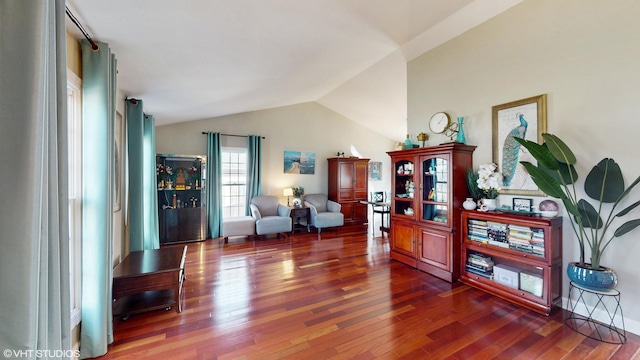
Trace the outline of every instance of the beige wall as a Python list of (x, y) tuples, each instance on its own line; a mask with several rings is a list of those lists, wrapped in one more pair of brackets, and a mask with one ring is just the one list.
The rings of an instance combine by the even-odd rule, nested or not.
[[(393, 150), (394, 143), (390, 140), (316, 103), (306, 103), (296, 105), (233, 115), (198, 121), (156, 127), (156, 148), (158, 153), (200, 155), (206, 155), (206, 136), (200, 133), (209, 131), (241, 135), (261, 135), (267, 137), (263, 141), (263, 194), (282, 196), (283, 188), (294, 186), (303, 186), (306, 193), (327, 192), (327, 158), (335, 156), (338, 150), (343, 150), (348, 157), (352, 147), (364, 157), (383, 162), (383, 169), (390, 171), (390, 161), (385, 151)], [(315, 175), (285, 174), (283, 166), (283, 154), (285, 150), (312, 152), (316, 154), (316, 166)], [(371, 191), (377, 190), (390, 191), (389, 173), (384, 172), (381, 181), (369, 181), (369, 187)]]
[(66, 46), (67, 68), (81, 78), (82, 72), (81, 48), (79, 43), (80, 42), (67, 32), (66, 35)]
[[(558, 135), (572, 147), (578, 157), (577, 172), (584, 174), (603, 157), (612, 157), (620, 164), (627, 182), (632, 182), (640, 173), (637, 156), (639, 150), (637, 125), (640, 115), (637, 105), (640, 98), (640, 49), (638, 45), (640, 2), (631, 0), (608, 2), (596, 0), (527, 0), (513, 8), (408, 63), (408, 125), (410, 133), (428, 131), (428, 118), (437, 111), (448, 111), (453, 117), (465, 116), (465, 131), (468, 143), (478, 145), (474, 158), (475, 165), (492, 162), (491, 107), (540, 94), (548, 94), (548, 132)], [(627, 329), (640, 334), (640, 308), (633, 305), (640, 294), (637, 260), (640, 255), (640, 229), (621, 239), (616, 239), (601, 261), (617, 271)], [(564, 263), (578, 260), (578, 248), (568, 219), (564, 212)], [(568, 293), (568, 279), (564, 276), (564, 298)], [(511, 197), (501, 196), (503, 202), (510, 205)], [(640, 199), (640, 188), (631, 199)], [(634, 210), (635, 217), (640, 217), (640, 210)], [(535, 204), (545, 198), (535, 197)]]

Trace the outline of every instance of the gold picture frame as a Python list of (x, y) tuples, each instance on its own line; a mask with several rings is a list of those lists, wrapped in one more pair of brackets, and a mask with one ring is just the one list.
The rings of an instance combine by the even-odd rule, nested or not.
[(520, 144), (513, 140), (513, 136), (522, 137), (528, 140), (542, 143), (542, 135), (546, 130), (547, 121), (546, 94), (540, 95), (492, 107), (492, 126), (493, 162), (498, 166), (498, 170), (503, 176), (503, 184), (499, 194), (505, 194), (539, 196), (545, 196), (535, 184), (520, 162), (525, 161), (536, 162), (532, 156), (524, 151)]

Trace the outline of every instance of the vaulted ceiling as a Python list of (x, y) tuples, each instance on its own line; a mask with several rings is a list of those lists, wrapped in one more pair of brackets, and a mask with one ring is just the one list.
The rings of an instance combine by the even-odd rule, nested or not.
[[(403, 139), (407, 127), (406, 62), (494, 16), (523, 0), (164, 0), (67, 0), (68, 7), (94, 40), (108, 43), (118, 62), (118, 88), (127, 96), (143, 99), (146, 112), (154, 115), (157, 125), (210, 118), (219, 116), (315, 101), (392, 139)], [(80, 32), (68, 21), (68, 30), (80, 39)]]

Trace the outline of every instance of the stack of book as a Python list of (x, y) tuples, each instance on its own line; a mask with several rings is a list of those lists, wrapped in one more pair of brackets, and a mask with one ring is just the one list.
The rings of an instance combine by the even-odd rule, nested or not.
[(465, 266), (466, 270), (471, 273), (482, 276), (486, 278), (493, 278), (493, 269), (494, 263), (491, 257), (480, 253), (470, 253), (467, 258), (467, 262)]
[(488, 238), (487, 237), (487, 221), (472, 219), (468, 219), (468, 239), (473, 241), (477, 241), (486, 243)]
[(514, 225), (509, 225), (508, 239), (509, 247), (515, 250), (531, 253), (533, 253), (533, 249), (531, 244), (532, 232), (530, 227), (524, 226)]
[(508, 248), (509, 244), (507, 238), (507, 227), (505, 224), (491, 221), (487, 221), (488, 243), (495, 246)]
[(532, 228), (532, 238), (530, 242), (531, 242), (533, 254), (543, 257), (545, 256), (544, 239), (544, 233), (542, 229), (536, 228)]

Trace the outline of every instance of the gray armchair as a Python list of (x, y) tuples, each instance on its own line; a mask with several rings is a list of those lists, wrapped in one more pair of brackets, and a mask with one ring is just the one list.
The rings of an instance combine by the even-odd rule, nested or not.
[(255, 219), (256, 235), (288, 233), (292, 231), (292, 220), (290, 217), (290, 208), (279, 203), (278, 197), (274, 196), (256, 196), (251, 199), (250, 209), (252, 217)]
[(308, 194), (303, 197), (305, 206), (310, 207), (311, 221), (311, 225), (318, 229), (318, 233), (320, 233), (322, 228), (341, 226), (344, 226), (344, 216), (341, 212), (341, 205), (338, 203), (328, 199), (327, 195), (323, 194)]

